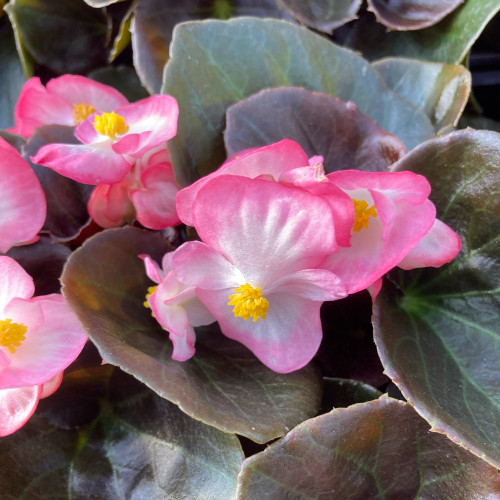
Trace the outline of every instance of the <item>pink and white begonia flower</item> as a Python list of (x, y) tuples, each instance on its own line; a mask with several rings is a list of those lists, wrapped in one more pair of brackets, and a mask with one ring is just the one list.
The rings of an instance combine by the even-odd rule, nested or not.
[(139, 255), (144, 261), (148, 277), (158, 285), (149, 288), (144, 305), (151, 308), (153, 315), (163, 328), (169, 332), (170, 339), (173, 343), (172, 359), (179, 361), (184, 361), (192, 357), (195, 352), (195, 344), (196, 336), (193, 327), (212, 324), (216, 320), (195, 294), (195, 287), (185, 285), (178, 280), (171, 270), (171, 264), (173, 252), (169, 252), (163, 256), (161, 269), (148, 255)]
[(17, 150), (0, 137), (0, 189), (2, 193), (0, 200), (0, 253), (6, 253), (12, 246), (25, 244), (34, 242), (38, 240), (38, 233), (44, 224), (46, 216), (46, 201), (44, 192), (36, 176), (31, 167), (21, 156)]
[(42, 147), (32, 159), (35, 163), (49, 167), (62, 175), (82, 183), (98, 185), (103, 184), (115, 184), (123, 181), (138, 158), (175, 136), (177, 128), (178, 107), (177, 102), (173, 97), (166, 95), (154, 95), (128, 105), (120, 107), (109, 113), (93, 114), (79, 124), (75, 130), (75, 136), (83, 144), (48, 144)]
[(116, 227), (135, 218), (145, 227), (152, 229), (163, 229), (180, 224), (175, 205), (175, 196), (178, 191), (168, 153), (166, 147), (162, 145), (147, 153), (136, 161), (130, 172), (121, 183), (97, 186), (92, 193), (88, 205), (89, 214), (102, 227)]
[(33, 280), (16, 261), (6, 256), (0, 256), (0, 274), (3, 278), (0, 288), (0, 435), (6, 435), (12, 433), (23, 425), (32, 414), (39, 399), (53, 392), (60, 382), (60, 374), (80, 353), (87, 339), (82, 327), (60, 294), (32, 297), (34, 290)]
[(344, 286), (338, 276), (319, 267), (327, 256), (337, 250), (333, 226), (333, 216), (327, 202), (305, 190), (265, 180), (228, 175), (214, 177), (199, 190), (193, 205), (192, 215), (194, 226), (202, 240), (185, 243), (174, 252), (172, 259), (172, 269), (178, 280), (187, 285), (196, 287), (196, 293), (218, 322), (224, 335), (243, 343), (265, 364), (275, 371), (284, 373), (299, 369), (310, 361), (317, 351), (322, 338), (322, 330), (319, 311), (323, 301), (340, 299), (346, 295)]
[(53, 124), (69, 126), (75, 126), (95, 112), (110, 112), (121, 106), (128, 104), (128, 100), (118, 91), (111, 87), (82, 76), (69, 74), (52, 79), (44, 86), (38, 77), (31, 77), (25, 84), (22, 89), (14, 111), (15, 125), (9, 132), (29, 138), (38, 127)]
[(300, 145), (290, 139), (286, 139), (266, 146), (249, 149), (236, 154), (229, 158), (220, 168), (180, 191), (176, 196), (177, 210), (180, 218), (185, 224), (193, 226), (194, 222), (192, 214), (193, 203), (200, 189), (212, 179), (221, 175), (230, 175), (273, 180), (287, 185), (291, 185), (305, 189), (312, 193), (325, 199), (329, 204), (334, 216), (335, 232), (338, 245), (349, 246), (350, 232), (354, 218), (354, 210), (351, 200), (341, 189), (329, 182), (325, 175), (322, 163), (324, 157), (316, 156), (309, 159)]
[(376, 281), (396, 265), (408, 269), (414, 267), (441, 265), (452, 260), (460, 250), (460, 240), (457, 234), (442, 222), (437, 220), (435, 206), (428, 198), (431, 188), (425, 177), (408, 171), (392, 172), (367, 172), (351, 170), (345, 170), (328, 174), (328, 180), (340, 188), (349, 195), (355, 208), (355, 219), (352, 229), (350, 247), (343, 248), (326, 259), (322, 267), (338, 274), (346, 286), (348, 293), (353, 293), (364, 289), (372, 285), (374, 294), (380, 289), (380, 283)]

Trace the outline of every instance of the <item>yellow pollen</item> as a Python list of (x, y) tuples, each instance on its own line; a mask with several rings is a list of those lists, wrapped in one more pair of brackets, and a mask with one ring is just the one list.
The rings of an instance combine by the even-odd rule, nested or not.
[(260, 287), (255, 288), (247, 283), (235, 289), (234, 290), (235, 294), (230, 295), (228, 305), (234, 306), (233, 312), (235, 317), (242, 317), (247, 321), (251, 316), (254, 322), (258, 321), (259, 318), (265, 319), (269, 304), (267, 300), (263, 295)]
[(76, 125), (83, 121), (95, 112), (93, 106), (86, 104), (78, 104), (74, 103), (73, 106), (73, 114), (75, 125)]
[(110, 113), (104, 113), (101, 115), (96, 115), (94, 121), (94, 127), (96, 131), (100, 134), (108, 137), (111, 139), (115, 139), (117, 135), (122, 135), (126, 134), (130, 127), (126, 123), (124, 117), (113, 112)]
[(145, 299), (147, 299), (143, 302), (143, 306), (147, 308), (150, 308), (150, 306), (148, 302), (148, 300), (152, 294), (156, 291), (157, 287), (157, 286), (148, 287), (146, 296), (145, 294)]
[(361, 231), (364, 228), (369, 228), (369, 217), (377, 217), (377, 213), (374, 205), (368, 208), (368, 203), (363, 200), (359, 201), (359, 200), (352, 199), (354, 205), (355, 211), (355, 219), (353, 227), (353, 230), (357, 232)]
[(29, 328), (23, 324), (13, 323), (11, 319), (7, 319), (3, 320), (0, 320), (0, 346), (6, 347), (11, 353), (15, 353), (16, 348), (20, 346), (25, 339), (25, 334)]

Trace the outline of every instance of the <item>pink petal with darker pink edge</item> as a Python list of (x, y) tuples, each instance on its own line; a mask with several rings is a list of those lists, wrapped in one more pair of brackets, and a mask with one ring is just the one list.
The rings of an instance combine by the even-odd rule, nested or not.
[(102, 227), (106, 228), (110, 228), (119, 226), (134, 219), (135, 213), (134, 207), (129, 197), (128, 186), (126, 180), (119, 183), (107, 185), (99, 185), (93, 190), (88, 202), (88, 210), (90, 215), (95, 222)]
[(13, 147), (0, 137), (0, 190), (2, 194), (0, 201), (0, 252), (5, 253), (13, 246), (30, 243), (38, 239), (37, 235), (45, 222), (46, 214), (46, 204), (45, 195), (37, 177), (29, 165)]
[(453, 260), (458, 254), (461, 248), (461, 241), (459, 236), (447, 225), (438, 219), (435, 219), (434, 223), (429, 231), (410, 251), (397, 266), (406, 270), (423, 267), (439, 267)]
[(0, 436), (3, 437), (12, 434), (24, 425), (33, 414), (38, 404), (42, 390), (42, 385), (16, 388), (0, 390)]
[(0, 256), (0, 276), (2, 276), (0, 291), (0, 319), (4, 319), (5, 313), (5, 308), (13, 298), (30, 299), (35, 291), (34, 282), (30, 275), (13, 259), (7, 256)]
[(308, 165), (308, 159), (306, 154), (299, 144), (289, 139), (285, 140), (263, 147), (249, 149), (231, 156), (219, 169), (208, 175), (203, 177), (193, 184), (181, 190), (176, 196), (177, 208), (180, 218), (185, 224), (193, 226), (192, 205), (200, 189), (213, 178), (222, 175), (234, 175), (252, 178), (256, 178), (265, 175), (277, 180), (283, 173), (291, 169)]

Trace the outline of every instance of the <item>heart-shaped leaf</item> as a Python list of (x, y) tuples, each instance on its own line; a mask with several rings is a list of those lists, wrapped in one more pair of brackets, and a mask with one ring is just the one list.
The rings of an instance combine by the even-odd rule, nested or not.
[[(87, 203), (94, 186), (82, 184), (65, 177), (50, 169), (30, 162), (41, 184), (47, 198), (47, 217), (42, 230), (48, 231), (55, 240), (66, 241), (75, 238), (85, 226), (91, 223), (87, 208)], [(25, 145), (24, 156), (28, 161), (30, 156), (35, 155), (40, 147), (49, 143), (74, 143), (79, 144), (73, 133), (73, 128), (56, 125), (50, 125), (38, 128)]]
[(487, 24), (500, 9), (500, 3), (496, 0), (467, 0), (462, 6), (434, 26), (413, 32), (388, 32), (384, 26), (376, 22), (374, 14), (368, 13), (360, 18), (355, 24), (346, 42), (348, 46), (359, 51), (367, 58), (371, 60), (391, 56), (400, 56), (429, 61), (457, 64), (461, 63)]
[(352, 406), (346, 409), (339, 409), (305, 422), (294, 429), (284, 438), (271, 445), (264, 451), (245, 460), (239, 476), (238, 499), (248, 500), (296, 498), (353, 500), (375, 498), (399, 499), (422, 498), (497, 498), (500, 491), (500, 477), (495, 469), (453, 443), (445, 437), (431, 433), (426, 422), (418, 416), (409, 404), (386, 397), (377, 400)]
[(133, 22), (131, 27), (134, 62), (135, 67), (146, 88), (152, 93), (159, 93), (162, 85), (163, 68), (169, 57), (169, 47), (174, 27), (179, 23), (187, 21), (209, 18), (214, 18), (226, 19), (233, 16), (251, 16), (285, 18), (289, 18), (288, 14), (279, 8), (273, 0), (184, 0), (180, 2), (176, 0), (141, 0), (138, 4)]
[(294, 17), (302, 23), (324, 32), (331, 33), (337, 28), (356, 18), (356, 14), (361, 6), (362, 0), (310, 0), (306, 2), (299, 0), (277, 0), (278, 5), (289, 11)]
[(368, 0), (369, 8), (377, 15), (377, 20), (392, 30), (401, 30), (401, 31), (422, 29), (433, 25), (437, 23), (462, 4), (465, 0), (441, 0), (437, 2), (434, 0), (397, 0), (389, 2), (382, 0)]
[(223, 137), (228, 155), (232, 155), (244, 149), (268, 145), (286, 138), (294, 140), (300, 144), (309, 156), (320, 155), (324, 156), (324, 167), (327, 172), (348, 169), (358, 169), (370, 171), (386, 171), (388, 167), (406, 153), (405, 147), (395, 136), (384, 131), (371, 119), (359, 111), (353, 103), (346, 103), (329, 95), (310, 91), (300, 88), (282, 87), (262, 91), (229, 107), (226, 116), (227, 126)]
[(500, 133), (468, 130), (458, 132), (427, 142), (409, 153), (395, 165), (395, 170), (409, 170), (427, 176), (432, 186), (431, 200), (436, 204), (438, 217), (458, 232), (462, 240), (462, 251), (452, 263), (441, 268), (394, 272), (375, 301), (374, 314), (375, 340), (386, 372), (398, 386), (405, 397), (434, 428), (500, 468), (500, 443), (498, 432), (500, 417), (500, 335), (498, 325), (500, 267), (498, 263), (500, 252), (500, 200), (498, 196), (500, 155)]
[(471, 90), (471, 74), (464, 66), (425, 62), (410, 59), (396, 58), (387, 58), (373, 63), (372, 67), (378, 71), (390, 89), (406, 98), (427, 115), (437, 131), (445, 127), (455, 127), (468, 101)]
[(172, 404), (156, 395), (142, 384), (114, 367), (102, 366), (92, 369), (75, 371), (64, 377), (63, 383), (56, 393), (40, 403), (37, 412), (25, 426), (14, 434), (0, 440), (0, 488), (3, 498), (35, 498), (39, 499), (72, 498), (98, 498), (104, 500), (114, 500), (118, 498), (205, 498), (209, 499), (234, 498), (236, 486), (236, 475), (244, 458), (237, 438), (195, 421), (181, 412)]
[(186, 185), (217, 168), (225, 159), (222, 134), (226, 109), (231, 105), (265, 88), (281, 86), (295, 86), (326, 93), (346, 101), (353, 101), (363, 113), (376, 121), (380, 127), (396, 135), (409, 149), (433, 135), (432, 127), (427, 117), (404, 99), (387, 89), (377, 72), (364, 60), (352, 52), (337, 46), (304, 28), (282, 21), (264, 19), (241, 18), (228, 21), (211, 21), (184, 23), (176, 27), (171, 47), (171, 58), (165, 67), (163, 91), (176, 97), (180, 107), (177, 136), (168, 143), (176, 176), (181, 185)]
[(46, 66), (58, 73), (80, 73), (105, 62), (107, 58), (107, 48), (109, 33), (108, 19), (101, 9), (94, 9), (79, 0), (26, 0), (10, 0), (8, 8), (9, 15), (19, 33), (22, 42), (30, 53), (38, 63)]
[(143, 307), (144, 297), (150, 283), (138, 254), (148, 253), (159, 262), (169, 246), (159, 235), (131, 228), (105, 231), (91, 238), (71, 256), (62, 278), (64, 294), (106, 362), (118, 365), (145, 383), (159, 394), (177, 404), (186, 413), (224, 431), (237, 433), (259, 442), (265, 442), (285, 434), (288, 430), (316, 413), (320, 405), (322, 383), (318, 371), (311, 365), (288, 375), (276, 374), (263, 365), (243, 346), (222, 336), (214, 326), (197, 331), (196, 355), (185, 363), (171, 360), (172, 347), (166, 333), (151, 316), (149, 310)]

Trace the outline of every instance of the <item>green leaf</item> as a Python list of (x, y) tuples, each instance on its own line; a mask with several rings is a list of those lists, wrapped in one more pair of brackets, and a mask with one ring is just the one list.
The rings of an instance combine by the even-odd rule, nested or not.
[(42, 236), (40, 240), (33, 244), (16, 247), (10, 249), (7, 255), (16, 260), (34, 280), (35, 286), (35, 295), (43, 295), (60, 292), (60, 284), (59, 279), (62, 273), (63, 268), (71, 252), (68, 247), (62, 244), (52, 242), (47, 236)]
[(163, 69), (169, 57), (169, 47), (174, 27), (181, 22), (203, 19), (213, 17), (225, 19), (232, 16), (254, 16), (284, 18), (290, 17), (285, 12), (278, 8), (274, 0), (184, 0), (180, 2), (176, 0), (141, 0), (138, 5), (131, 29), (134, 61), (137, 72), (145, 86), (152, 94), (161, 92)]
[(346, 103), (329, 95), (309, 91), (302, 88), (282, 87), (262, 91), (229, 107), (226, 116), (227, 127), (224, 133), (224, 141), (228, 155), (232, 155), (242, 150), (274, 143), (286, 138), (293, 139), (301, 145), (309, 157), (316, 155), (323, 155), (325, 170), (329, 172), (346, 169), (359, 169), (371, 171), (385, 171), (406, 152), (404, 145), (393, 135), (384, 131), (372, 120), (359, 111), (353, 103)]
[(176, 27), (171, 47), (171, 58), (165, 68), (163, 91), (177, 98), (180, 108), (177, 136), (168, 143), (176, 176), (181, 185), (186, 185), (217, 168), (225, 159), (222, 134), (225, 112), (229, 106), (265, 88), (280, 86), (299, 86), (309, 90), (323, 92), (346, 101), (352, 100), (363, 113), (375, 120), (379, 126), (397, 135), (409, 149), (433, 135), (432, 127), (427, 117), (405, 100), (387, 89), (379, 76), (367, 62), (352, 52), (337, 46), (308, 30), (283, 21), (241, 18), (228, 21), (209, 21), (185, 23)]
[(12, 435), (0, 440), (0, 488), (3, 498), (29, 498), (46, 499), (89, 498), (112, 500), (119, 498), (205, 498), (209, 499), (234, 498), (236, 486), (236, 475), (243, 459), (243, 454), (236, 436), (223, 433), (194, 420), (179, 411), (175, 406), (156, 395), (142, 384), (112, 366), (103, 366), (91, 369), (75, 371), (65, 376), (62, 385), (54, 395), (40, 402), (37, 412), (24, 427)]
[(426, 62), (416, 60), (399, 58), (388, 58), (372, 63), (372, 67), (377, 70), (391, 90), (406, 98), (414, 105), (425, 113), (429, 118), (437, 131), (445, 127), (455, 127), (468, 101), (471, 90), (471, 74), (466, 68), (460, 65), (454, 65)]
[(412, 32), (386, 32), (386, 28), (377, 22), (372, 14), (368, 13), (356, 22), (346, 42), (348, 46), (359, 51), (367, 58), (371, 60), (391, 56), (401, 56), (423, 60), (453, 64), (461, 63), (487, 24), (500, 9), (500, 3), (496, 0), (467, 0), (459, 8), (437, 24), (425, 29)]
[(109, 31), (108, 19), (101, 9), (94, 9), (88, 6), (80, 0), (25, 0), (11, 0), (8, 7), (9, 16), (19, 33), (21, 41), (29, 52), (38, 63), (48, 67), (57, 73), (81, 73), (106, 62)]
[(277, 0), (278, 5), (287, 10), (298, 20), (302, 23), (324, 32), (331, 33), (337, 28), (357, 18), (356, 14), (360, 7), (362, 2), (361, 0), (310, 0), (306, 2), (299, 0)]
[(121, 21), (119, 29), (117, 34), (113, 42), (113, 46), (109, 55), (108, 59), (108, 63), (112, 63), (127, 47), (131, 40), (131, 34), (130, 29), (132, 17), (136, 9), (138, 0), (132, 3), (126, 12)]
[(79, 141), (75, 138), (72, 127), (49, 125), (38, 128), (27, 142), (24, 149), (23, 155), (31, 164), (45, 193), (47, 202), (47, 216), (42, 230), (48, 231), (54, 239), (61, 241), (67, 241), (76, 237), (84, 227), (91, 223), (87, 208), (87, 203), (94, 186), (79, 183), (61, 175), (49, 168), (32, 163), (28, 157), (35, 155), (39, 148), (46, 144), (53, 143), (75, 143), (79, 145)]
[(285, 434), (288, 430), (316, 413), (320, 405), (322, 384), (319, 372), (311, 365), (289, 375), (277, 374), (263, 365), (243, 346), (222, 336), (214, 326), (197, 330), (196, 356), (185, 362), (171, 360), (172, 347), (166, 332), (160, 327), (143, 304), (146, 292), (151, 283), (146, 276), (143, 262), (138, 258), (138, 254), (148, 253), (159, 262), (169, 246), (159, 235), (132, 228), (105, 231), (88, 240), (69, 260), (62, 278), (64, 294), (106, 362), (117, 365), (146, 384), (162, 396), (176, 404), (189, 415), (221, 430), (246, 436), (257, 442), (265, 442)]
[(427, 142), (409, 153), (395, 165), (395, 170), (409, 170), (427, 176), (432, 186), (431, 200), (436, 204), (438, 217), (458, 232), (462, 241), (462, 251), (452, 263), (441, 268), (393, 272), (375, 302), (374, 311), (375, 340), (386, 372), (398, 386), (405, 397), (436, 431), (445, 433), (451, 439), (492, 463), (500, 467), (500, 442), (498, 438), (498, 425), (500, 418), (500, 336), (498, 325), (500, 267), (498, 263), (500, 252), (500, 200), (498, 196), (500, 155), (500, 133), (467, 130), (458, 132)]
[(271, 445), (264, 451), (245, 460), (240, 473), (237, 495), (240, 500), (281, 499), (329, 499), (356, 500), (360, 499), (467, 498), (496, 498), (500, 490), (500, 477), (495, 469), (454, 444), (443, 436), (433, 434), (424, 420), (419, 417), (408, 404), (385, 397), (377, 400), (352, 406), (346, 409), (339, 409), (305, 422), (293, 430), (283, 439)]
[(378, 21), (390, 29), (403, 31), (408, 30), (416, 30), (425, 28), (433, 25), (437, 23), (462, 4), (465, 0), (441, 0), (437, 2), (430, 0), (394, 0), (389, 3), (383, 0), (368, 0), (369, 9), (375, 13)]
[(324, 377), (324, 384), (325, 382), (322, 404), (322, 408), (325, 412), (329, 411), (333, 408), (343, 407), (347, 407), (353, 404), (362, 403), (376, 399), (383, 395), (382, 393), (370, 385), (358, 380), (337, 378)]
[(0, 79), (0, 128), (6, 128), (14, 125), (14, 109), (21, 90), (26, 80), (20, 60), (17, 53), (13, 34), (7, 18), (0, 19), (0, 36), (1, 40), (0, 47), (0, 66), (2, 70), (2, 76)]

